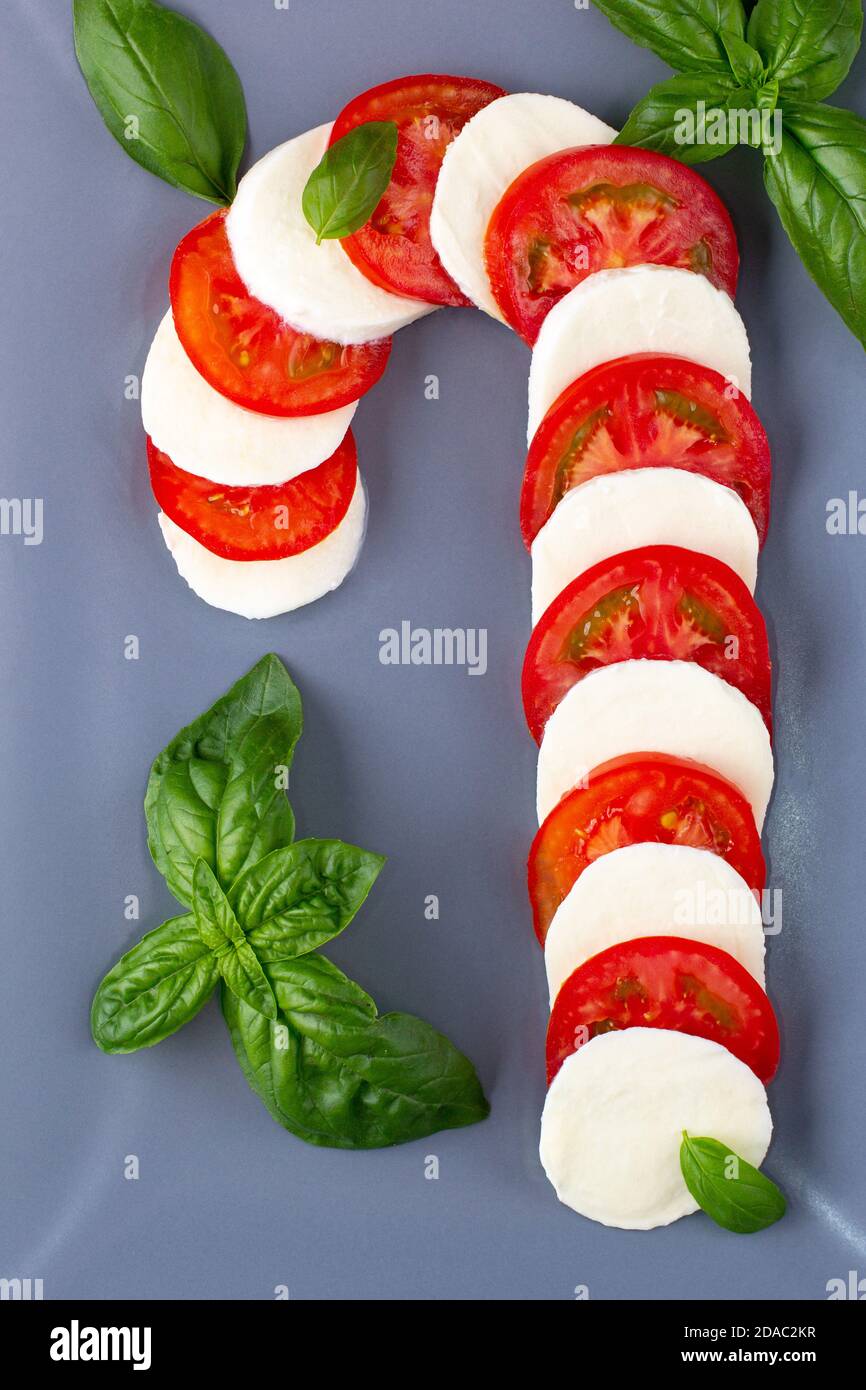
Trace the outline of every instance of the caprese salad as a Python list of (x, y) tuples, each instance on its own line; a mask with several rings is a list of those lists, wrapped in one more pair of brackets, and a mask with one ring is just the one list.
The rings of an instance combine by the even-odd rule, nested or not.
[[(733, 302), (739, 257), (730, 217), (700, 177), (656, 153), (596, 145), (560, 151), (533, 162), (505, 189), (487, 224), (484, 263), (500, 314), (533, 346), (529, 380), (529, 448), (520, 507), (521, 530), (532, 559), (532, 630), (521, 679), (527, 725), (538, 745), (537, 834), (529, 854), (528, 883), (536, 933), (544, 950), (551, 1009), (547, 1043), (548, 1093), (541, 1124), (541, 1161), (561, 1201), (593, 1220), (627, 1229), (651, 1229), (703, 1207), (732, 1230), (755, 1231), (780, 1218), (782, 1195), (759, 1171), (773, 1131), (764, 1089), (779, 1065), (779, 1028), (765, 989), (765, 942), (760, 901), (766, 878), (759, 837), (773, 785), (771, 667), (766, 626), (752, 595), (769, 518), (770, 450), (750, 402), (751, 364), (747, 333)], [(717, 1180), (727, 1161), (741, 1188), (732, 1204), (714, 1202), (706, 1163)]]
[(183, 578), (208, 603), (254, 619), (291, 611), (338, 587), (353, 567), (363, 542), (367, 507), (351, 425), (359, 401), (385, 372), (394, 332), (440, 307), (476, 307), (511, 327), (530, 345), (528, 451), (520, 508), (521, 532), (532, 557), (532, 630), (523, 671), (523, 706), (538, 749), (537, 831), (528, 862), (535, 932), (544, 949), (551, 1007), (540, 1159), (562, 1202), (610, 1226), (647, 1230), (711, 1204), (701, 1163), (723, 1160), (744, 1191), (732, 1230), (760, 1230), (785, 1209), (778, 1191), (758, 1172), (772, 1135), (765, 1090), (779, 1063), (779, 1027), (765, 991), (761, 831), (773, 784), (771, 672), (766, 626), (752, 596), (769, 517), (770, 449), (752, 405), (749, 339), (733, 301), (740, 261), (727, 209), (700, 175), (664, 155), (613, 143), (617, 132), (573, 102), (545, 94), (510, 93), (479, 79), (428, 74), (396, 79), (354, 98), (334, 120), (280, 144), (250, 169), (231, 198), (184, 237), (172, 260), (167, 311), (148, 354), (141, 400), (150, 475), (163, 536)]

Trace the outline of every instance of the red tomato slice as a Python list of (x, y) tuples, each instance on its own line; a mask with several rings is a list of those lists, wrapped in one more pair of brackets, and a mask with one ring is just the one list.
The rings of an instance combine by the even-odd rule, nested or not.
[(492, 215), (485, 242), (486, 265), (494, 295), (507, 322), (532, 346), (546, 316), (562, 296), (595, 271), (650, 262), (699, 272), (733, 297), (737, 285), (739, 258), (735, 232), (726, 208), (709, 184), (695, 171), (661, 153), (616, 145), (581, 147), (552, 154), (528, 168), (512, 183)]
[(779, 1064), (780, 1042), (777, 1018), (768, 997), (752, 975), (734, 958), (719, 948), (674, 936), (646, 937), (612, 946), (581, 965), (560, 988), (552, 1011), (547, 1034), (547, 1077), (549, 1085), (565, 1059), (598, 1034), (639, 1026), (681, 1031), (719, 1043), (750, 1067), (765, 1085), (775, 1074)]
[(469, 78), (435, 75), (421, 75), (392, 80), (357, 97), (338, 115), (331, 138), (332, 144), (357, 126), (371, 121), (394, 120), (399, 130), (397, 159), (390, 184), (368, 223), (341, 243), (351, 260), (369, 280), (388, 291), (439, 305), (464, 306), (469, 304), (442, 265), (430, 238), (430, 212), (439, 171), (447, 146), (476, 113), (506, 92), (493, 84)]
[(349, 404), (367, 392), (383, 374), (391, 349), (391, 338), (362, 345), (345, 346), (321, 340), (291, 328), (274, 311), (249, 293), (236, 270), (226, 231), (226, 209), (217, 210), (191, 230), (181, 242), (174, 255), (170, 275), (170, 292), (175, 328), (194, 366), (212, 387), (242, 407), (265, 414), (290, 417), (317, 414)]
[(535, 836), (528, 860), (528, 886), (536, 933), (542, 945), (554, 914), (584, 869), (603, 854), (640, 842), (680, 845), (712, 851), (727, 861), (758, 896), (764, 891), (766, 875), (761, 846), (751, 807), (740, 791), (712, 770), (694, 762), (659, 753), (643, 752), (612, 759), (591, 771), (584, 785), (571, 790), (552, 810)]
[(633, 550), (598, 563), (566, 587), (539, 620), (530, 637), (522, 673), (522, 695), (527, 723), (537, 743), (541, 740), (545, 724), (568, 690), (589, 672), (602, 666), (639, 658), (693, 661), (737, 688), (758, 708), (771, 730), (771, 664), (765, 622), (746, 585), (727, 565), (713, 557), (673, 546), (652, 546)]
[(181, 470), (147, 438), (151, 486), (160, 508), (182, 529), (215, 554), (236, 561), (274, 560), (299, 554), (320, 542), (335, 529), (348, 510), (357, 482), (357, 452), (354, 438), (350, 430), (339, 448), (327, 461), (277, 486), (227, 487)]
[(715, 371), (675, 356), (637, 353), (594, 368), (571, 385), (550, 408), (534, 437), (527, 460), (520, 505), (521, 528), (527, 548), (567, 491), (594, 477), (622, 470), (654, 466), (675, 467), (701, 474), (734, 490), (750, 510), (763, 546), (769, 522), (771, 461), (767, 436), (757, 416), (742, 392), (732, 397), (725, 379)]

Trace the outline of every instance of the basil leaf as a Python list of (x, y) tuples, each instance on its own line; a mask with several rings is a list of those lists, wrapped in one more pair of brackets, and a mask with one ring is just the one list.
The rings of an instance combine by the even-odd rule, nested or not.
[(653, 87), (648, 94), (632, 111), (614, 143), (651, 149), (673, 157), (688, 165), (706, 162), (728, 153), (738, 142), (729, 140), (728, 113), (730, 109), (738, 110), (752, 101), (748, 93), (731, 85), (730, 79), (686, 74), (669, 79)]
[[(733, 1153), (729, 1148), (713, 1138), (693, 1137), (684, 1132), (680, 1153), (680, 1167), (688, 1190), (704, 1211), (720, 1226), (735, 1233), (754, 1233), (776, 1223), (786, 1212), (786, 1200), (777, 1186), (755, 1167)], [(733, 1167), (736, 1175), (728, 1176)]]
[(722, 29), (720, 36), (735, 81), (746, 87), (755, 84), (760, 85), (764, 75), (764, 67), (761, 55), (755, 48), (738, 34)]
[(184, 905), (192, 901), (192, 875), (197, 858), (204, 858), (224, 887), (228, 887), (240, 873), (276, 848), (292, 843), (295, 821), (278, 780), (277, 768), (289, 767), (303, 725), (299, 693), (276, 655), (267, 655), (206, 712), (177, 734), (153, 764), (145, 798), (150, 853), (173, 893)]
[(149, 0), (73, 0), (74, 41), (78, 61), (92, 96), (111, 134), (135, 161), (169, 183), (215, 204), (229, 204), (237, 189), (237, 171), (246, 141), (246, 110), (240, 81), (222, 48), (192, 21)]
[(306, 1142), (320, 1146), (353, 1149), (376, 1148), (409, 1141), (446, 1128), (464, 1126), (484, 1119), (490, 1111), (472, 1064), (444, 1037), (422, 1021), (406, 1014), (377, 1015), (372, 999), (321, 955), (270, 965), (266, 971), (280, 1006), (276, 1023), (269, 1023), (223, 989), (222, 1007), (237, 1057), (248, 1081), (276, 1121)]
[(748, 23), (748, 40), (760, 53), (772, 78), (778, 81), (783, 94), (816, 101), (831, 95), (845, 78), (859, 49), (863, 20), (862, 0), (758, 0)]
[(788, 104), (785, 109), (781, 153), (764, 161), (765, 185), (790, 239), (811, 276), (860, 342), (866, 346), (866, 161), (866, 121), (851, 112), (824, 105)]
[(731, 71), (724, 45), (720, 37), (722, 30), (743, 38), (745, 34), (745, 11), (741, 0), (594, 0), (595, 8), (601, 10), (615, 27), (641, 46), (649, 48), (678, 72), (697, 72), (731, 76)]
[(385, 861), (383, 857), (335, 840), (307, 839), (275, 851), (241, 875), (229, 890), (229, 902), (259, 960), (264, 964), (307, 954), (342, 932), (363, 904)]
[(94, 1040), (103, 1051), (109, 1053), (129, 1053), (158, 1043), (176, 1031), (198, 1013), (211, 995), (219, 977), (215, 959), (201, 940), (193, 915), (187, 914), (167, 921), (149, 933), (108, 972), (96, 991), (91, 1010), (91, 1027)]
[(398, 128), (394, 121), (376, 121), (359, 125), (331, 146), (311, 174), (302, 195), (302, 205), (305, 218), (316, 234), (317, 244), (323, 240), (344, 238), (364, 226), (375, 210), (390, 182), (397, 154)]
[(196, 862), (193, 879), (195, 921), (202, 941), (213, 953), (219, 973), (230, 990), (253, 1010), (271, 1019), (277, 1016), (276, 1000), (262, 968), (234, 915), (227, 899), (212, 871), (202, 858)]

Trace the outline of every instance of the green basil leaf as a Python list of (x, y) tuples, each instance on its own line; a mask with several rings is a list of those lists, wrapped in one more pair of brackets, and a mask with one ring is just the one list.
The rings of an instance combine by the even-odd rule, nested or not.
[(398, 128), (394, 121), (376, 121), (359, 125), (331, 146), (311, 174), (303, 192), (302, 205), (305, 218), (316, 234), (316, 240), (344, 238), (364, 226), (375, 210), (390, 182), (397, 154)]
[(703, 163), (728, 153), (738, 141), (730, 141), (729, 110), (740, 111), (753, 103), (749, 93), (731, 85), (730, 79), (688, 74), (671, 78), (653, 87), (644, 99), (631, 112), (615, 143), (645, 148), (663, 153), (688, 165)]
[(202, 940), (213, 954), (221, 977), (232, 992), (253, 1010), (271, 1019), (277, 1016), (276, 1000), (254, 951), (248, 943), (223, 891), (212, 871), (202, 858), (195, 865), (193, 880), (194, 895), (193, 902), (195, 922)]
[(329, 941), (343, 931), (363, 904), (385, 861), (383, 857), (336, 840), (307, 839), (275, 851), (242, 874), (229, 889), (229, 902), (259, 960), (264, 964), (304, 955)]
[(184, 905), (192, 902), (192, 875), (197, 858), (204, 858), (224, 887), (228, 887), (240, 873), (276, 848), (292, 843), (295, 823), (276, 769), (290, 766), (302, 725), (301, 697), (278, 657), (268, 654), (195, 722), (180, 731), (153, 763), (145, 798), (150, 853), (173, 893)]
[(649, 48), (678, 72), (696, 72), (730, 76), (731, 72), (724, 45), (720, 36), (723, 30), (740, 37), (745, 36), (745, 11), (741, 0), (594, 0), (595, 8), (601, 10), (615, 27), (641, 46)]
[(219, 978), (215, 958), (203, 943), (192, 915), (188, 914), (167, 921), (149, 933), (119, 961), (100, 983), (94, 998), (91, 1013), (92, 1035), (98, 1046), (106, 1053), (129, 1053), (158, 1043), (176, 1031), (198, 1013), (211, 995)]
[(790, 239), (811, 276), (860, 342), (866, 347), (866, 163), (866, 121), (851, 112), (824, 105), (788, 104), (785, 108), (781, 153), (764, 161), (765, 185)]
[(764, 67), (761, 55), (755, 48), (740, 35), (722, 29), (720, 36), (735, 81), (746, 87), (761, 84), (764, 74)]
[(480, 1122), (490, 1111), (472, 1064), (448, 1040), (421, 1020), (405, 1014), (378, 1015), (370, 997), (322, 956), (308, 956), (266, 967), (280, 1009), (276, 1022), (270, 1023), (223, 989), (223, 1011), (238, 1060), (249, 1082), (276, 1121), (308, 1143), (328, 1147), (366, 1149), (407, 1142), (440, 1130)]
[(727, 1146), (712, 1138), (691, 1136), (684, 1132), (680, 1153), (681, 1170), (688, 1190), (704, 1211), (720, 1226), (735, 1233), (754, 1233), (776, 1223), (786, 1212), (786, 1200), (777, 1186), (759, 1170), (732, 1152)]
[(192, 21), (149, 0), (73, 0), (74, 41), (78, 61), (92, 96), (110, 133), (135, 161), (169, 183), (213, 203), (228, 204), (237, 189), (237, 171), (246, 141), (246, 110), (240, 80), (221, 47)]
[(778, 81), (783, 94), (818, 101), (830, 96), (845, 78), (859, 49), (863, 22), (862, 0), (758, 0), (748, 23), (748, 40), (760, 53), (772, 78)]

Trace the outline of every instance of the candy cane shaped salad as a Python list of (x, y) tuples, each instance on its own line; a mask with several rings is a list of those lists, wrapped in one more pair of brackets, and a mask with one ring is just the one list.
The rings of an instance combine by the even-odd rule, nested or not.
[[(401, 76), (334, 101), (334, 120), (287, 137), (237, 179), (247, 133), (243, 93), (224, 52), (195, 26), (149, 0), (114, 0), (109, 29), (103, 0), (74, 0), (76, 46), (83, 73), (110, 130), (145, 168), (218, 206), (183, 237), (171, 261), (167, 311), (156, 326), (141, 385), (146, 454), (162, 535), (183, 579), (206, 603), (252, 619), (285, 614), (339, 587), (353, 569), (364, 541), (367, 502), (351, 425), (362, 398), (383, 378), (396, 332), (441, 308), (479, 309), (523, 339), (528, 356), (528, 441), (518, 527), (531, 558), (531, 628), (521, 680), (526, 722), (537, 747), (537, 831), (527, 861), (530, 904), (551, 993), (540, 1161), (562, 1204), (604, 1225), (647, 1231), (703, 1208), (721, 1227), (747, 1234), (783, 1216), (785, 1198), (761, 1169), (773, 1132), (766, 1092), (779, 1062), (779, 1024), (766, 992), (761, 834), (774, 783), (771, 659), (764, 617), (753, 595), (770, 516), (771, 446), (753, 404), (749, 337), (735, 301), (740, 259), (734, 224), (719, 196), (694, 167), (707, 150), (679, 157), (639, 107), (620, 134), (577, 102), (546, 93), (510, 92), (484, 78), (434, 74)], [(256, 1039), (281, 1000), (276, 975), (240, 990), (252, 1041), (241, 1064), (254, 1071)], [(242, 904), (232, 920), (200, 860), (191, 888), (206, 929), (216, 901), (239, 953), (245, 949)], [(147, 139), (124, 144), (117, 89), (140, 103)], [(632, 3), (599, 7), (629, 32)], [(782, 88), (765, 53), (765, 103)], [(745, 36), (718, 49), (742, 64)], [(105, 1018), (99, 1044), (121, 1051)], [(173, 60), (165, 59), (165, 26), (173, 27)], [(767, 184), (781, 206), (778, 167)], [(781, 213), (797, 246), (794, 213)], [(646, 16), (633, 35), (648, 45)], [(196, 56), (192, 87), (182, 65)], [(159, 68), (159, 100), (147, 86)], [(174, 119), (181, 91), (187, 119)]]

